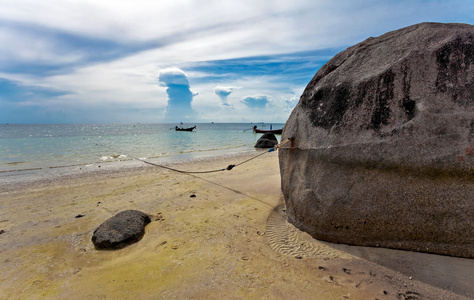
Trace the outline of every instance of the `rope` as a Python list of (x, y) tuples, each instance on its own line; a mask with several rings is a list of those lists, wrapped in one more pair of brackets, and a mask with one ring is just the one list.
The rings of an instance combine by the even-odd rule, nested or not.
[(240, 163), (234, 166), (238, 166), (243, 164), (260, 156), (264, 154), (272, 152), (276, 150), (292, 140), (294, 139), (292, 138), (288, 138), (286, 141), (282, 142), (281, 143), (276, 145), (272, 148), (270, 149), (266, 152), (261, 153), (255, 156)]
[[(229, 171), (236, 167), (248, 162), (267, 153), (272, 152), (280, 148), (287, 143), (295, 139), (293, 138), (288, 138), (287, 140), (280, 143), (276, 145), (272, 148), (265, 152), (261, 153), (242, 162), (241, 163), (228, 165), (226, 168), (213, 170), (203, 171), (185, 171), (176, 169), (162, 165), (154, 163), (129, 155), (128, 156), (134, 159), (150, 165), (162, 168), (180, 173), (187, 174), (197, 174), (212, 173), (224, 171), (229, 170)], [(113, 149), (97, 142), (92, 142), (95, 144), (102, 147), (107, 148), (115, 152), (118, 152)]]

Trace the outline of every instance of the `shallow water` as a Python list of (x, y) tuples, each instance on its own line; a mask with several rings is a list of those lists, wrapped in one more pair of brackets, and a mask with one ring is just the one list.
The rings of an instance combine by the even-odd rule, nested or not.
[[(173, 129), (176, 124), (61, 124), (31, 125), (27, 124), (17, 125), (0, 125), (0, 173), (5, 173), (37, 169), (48, 169), (67, 166), (84, 165), (107, 162), (128, 161), (138, 158), (148, 160), (172, 162), (186, 159), (237, 153), (252, 151), (255, 143), (261, 135), (253, 133), (251, 129), (255, 124), (260, 128), (269, 129), (271, 124), (228, 123), (211, 124), (207, 123), (183, 124), (184, 127), (198, 126), (193, 132), (178, 132)], [(273, 129), (283, 128), (283, 124), (272, 124)]]

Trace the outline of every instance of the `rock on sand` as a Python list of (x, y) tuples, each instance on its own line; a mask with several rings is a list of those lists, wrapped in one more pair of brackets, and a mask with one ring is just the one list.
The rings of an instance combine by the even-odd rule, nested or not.
[(265, 133), (258, 139), (254, 147), (257, 148), (271, 148), (278, 144), (278, 141), (276, 137), (273, 133)]
[(110, 250), (122, 248), (138, 241), (143, 237), (145, 231), (144, 230), (146, 225), (151, 222), (150, 216), (142, 212), (134, 210), (128, 210), (119, 213), (101, 224), (93, 233), (92, 241), (97, 249)]

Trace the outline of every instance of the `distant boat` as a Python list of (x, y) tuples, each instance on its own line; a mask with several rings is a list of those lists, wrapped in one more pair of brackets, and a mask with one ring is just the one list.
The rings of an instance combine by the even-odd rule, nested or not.
[(196, 127), (196, 126), (187, 128), (183, 128), (181, 127), (180, 129), (177, 125), (175, 128), (176, 131), (189, 131), (189, 132), (193, 131)]
[(261, 130), (257, 129), (257, 126), (254, 126), (253, 131), (256, 133), (269, 133), (278, 134), (282, 134), (282, 130), (284, 129), (268, 130)]

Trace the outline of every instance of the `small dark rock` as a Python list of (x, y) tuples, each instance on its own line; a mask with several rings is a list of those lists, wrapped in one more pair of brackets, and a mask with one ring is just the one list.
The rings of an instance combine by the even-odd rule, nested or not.
[(271, 133), (265, 133), (260, 137), (254, 147), (257, 148), (271, 148), (278, 144), (278, 141), (275, 135)]
[(109, 250), (120, 249), (131, 244), (139, 241), (143, 237), (145, 230), (145, 226), (152, 221), (149, 216), (142, 212), (134, 210), (128, 210), (119, 213), (101, 224), (94, 232), (92, 237), (92, 241), (98, 250)]
[(86, 215), (80, 214), (79, 214), (74, 217), (76, 218), (81, 218), (85, 216)]
[(193, 198), (197, 196), (195, 194), (191, 194), (190, 197)]
[(0, 234), (1, 234), (5, 233), (5, 230), (0, 230)]

